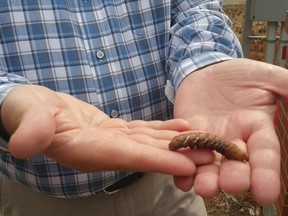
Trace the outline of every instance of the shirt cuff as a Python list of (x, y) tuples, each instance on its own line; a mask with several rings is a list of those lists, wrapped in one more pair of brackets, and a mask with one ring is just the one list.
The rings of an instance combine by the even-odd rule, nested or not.
[(170, 102), (174, 103), (176, 91), (181, 83), (187, 76), (195, 71), (213, 64), (228, 60), (234, 59), (234, 58), (225, 54), (218, 52), (211, 52), (209, 53), (205, 53), (205, 55), (194, 56), (193, 58), (188, 58), (184, 60), (180, 63), (179, 64), (175, 70), (172, 77), (172, 80), (167, 80), (165, 88), (165, 94), (167, 98)]
[(22, 84), (8, 83), (10, 84), (0, 85), (0, 108), (5, 98), (10, 91), (14, 88), (18, 86), (22, 85), (24, 84)]
[[(0, 151), (9, 152), (8, 145), (10, 136), (5, 129), (2, 123), (3, 122), (0, 122)], [(2, 104), (3, 103), (4, 99), (7, 95), (14, 87), (19, 86), (19, 84), (7, 84), (0, 86), (0, 108)], [(0, 120), (1, 121), (1, 117)]]

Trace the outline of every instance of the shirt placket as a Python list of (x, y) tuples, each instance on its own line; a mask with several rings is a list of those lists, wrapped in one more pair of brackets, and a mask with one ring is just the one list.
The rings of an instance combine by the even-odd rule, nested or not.
[[(119, 51), (119, 44), (124, 44), (121, 32), (115, 31), (115, 26), (119, 26), (119, 21), (117, 18), (116, 10), (114, 6), (115, 2), (108, 0), (109, 4), (103, 4), (103, 8), (98, 5), (91, 5), (93, 8), (93, 14), (84, 12), (79, 16), (82, 28), (83, 34), (86, 35), (85, 42), (85, 48), (89, 56), (91, 70), (93, 74), (93, 78), (96, 86), (98, 87), (97, 92), (99, 96), (99, 100), (101, 109), (112, 118), (121, 117), (121, 110), (128, 110), (130, 106), (126, 103), (122, 103), (123, 100), (127, 99), (127, 91), (121, 68), (122, 68), (123, 64), (127, 65), (127, 63), (121, 63), (117, 50)], [(96, 31), (95, 36), (89, 37), (86, 32), (93, 32), (93, 25)], [(94, 20), (88, 25), (84, 22), (90, 19), (86, 16), (93, 16)], [(121, 52), (127, 53), (125, 45), (121, 47)]]

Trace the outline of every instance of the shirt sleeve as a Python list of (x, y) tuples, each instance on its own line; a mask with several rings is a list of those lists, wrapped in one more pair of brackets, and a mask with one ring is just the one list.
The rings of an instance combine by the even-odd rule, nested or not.
[(11, 90), (15, 87), (20, 85), (24, 85), (31, 84), (28, 80), (23, 77), (16, 75), (12, 73), (8, 73), (1, 71), (0, 72), (0, 108), (2, 104), (4, 99), (10, 90)]
[(169, 72), (169, 76), (165, 90), (167, 98), (173, 102), (175, 91), (186, 76), (196, 70), (218, 62), (228, 60), (234, 58), (238, 58), (243, 56), (241, 46), (238, 39), (231, 29), (232, 23), (222, 9), (222, 0), (175, 0), (172, 6), (172, 16), (170, 34), (170, 42), (168, 51), (167, 70)]

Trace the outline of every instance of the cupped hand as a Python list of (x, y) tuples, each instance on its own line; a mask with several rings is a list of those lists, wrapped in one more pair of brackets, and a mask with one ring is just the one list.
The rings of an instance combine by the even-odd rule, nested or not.
[[(195, 163), (189, 158), (193, 158), (193, 154), (189, 153), (185, 154), (179, 154), (169, 151), (167, 147), (170, 139), (181, 131), (189, 129), (189, 124), (184, 120), (156, 121), (142, 121), (138, 120), (129, 122), (119, 119), (112, 119), (95, 107), (79, 100), (69, 95), (61, 93), (57, 93), (46, 88), (38, 86), (19, 86), (10, 91), (4, 101), (1, 108), (1, 115), (2, 121), (6, 129), (11, 135), (9, 146), (10, 153), (17, 158), (28, 158), (38, 154), (45, 154), (63, 165), (70, 168), (82, 171), (121, 170), (132, 170), (146, 172), (157, 172), (166, 173), (174, 175), (192, 175), (195, 171)], [(206, 156), (208, 162), (213, 160), (213, 155), (204, 153), (204, 159)], [(199, 163), (203, 162), (202, 158)]]
[(249, 163), (245, 163), (231, 160), (223, 160), (218, 154), (214, 164), (199, 166), (195, 176), (183, 177), (176, 177), (175, 181), (179, 188), (183, 190), (188, 190), (194, 185), (196, 193), (204, 197), (209, 198), (215, 196), (221, 189), (229, 193), (234, 194), (250, 189), (255, 200), (259, 203), (265, 205), (273, 202), (278, 198), (280, 191), (280, 149), (278, 140), (274, 129), (273, 120), (276, 107), (276, 103), (280, 96), (288, 97), (288, 70), (262, 62), (258, 62), (246, 59), (235, 59), (216, 64), (197, 71), (188, 76), (180, 85), (176, 95), (175, 104), (175, 117), (185, 119), (189, 121), (193, 130), (200, 130), (212, 133), (225, 138), (235, 143), (249, 154)]

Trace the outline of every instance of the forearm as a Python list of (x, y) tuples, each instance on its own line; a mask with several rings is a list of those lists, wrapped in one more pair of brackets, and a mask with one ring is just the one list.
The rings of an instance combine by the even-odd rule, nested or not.
[(241, 46), (236, 36), (231, 29), (231, 22), (222, 9), (222, 1), (192, 1), (185, 1), (190, 4), (190, 7), (180, 6), (175, 7), (173, 14), (177, 14), (173, 19), (173, 25), (171, 29), (171, 34), (169, 54), (167, 63), (167, 67), (169, 74), (170, 92), (176, 92), (180, 84), (190, 73), (213, 64), (230, 59), (242, 57), (242, 51)]

